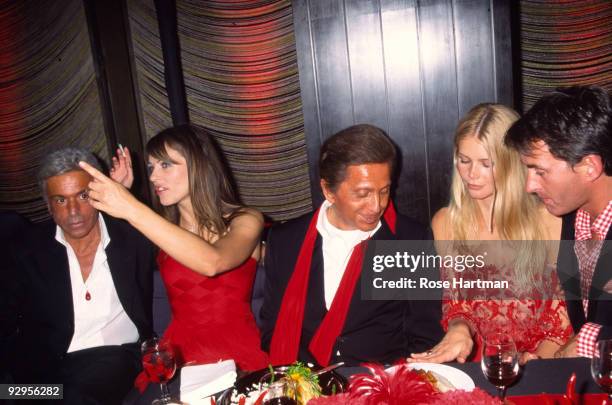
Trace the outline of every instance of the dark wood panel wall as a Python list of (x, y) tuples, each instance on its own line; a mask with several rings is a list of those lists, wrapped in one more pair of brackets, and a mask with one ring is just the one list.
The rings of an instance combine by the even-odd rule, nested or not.
[(502, 0), (294, 0), (294, 21), (309, 163), (314, 207), (322, 201), (317, 176), (318, 152), (323, 141), (339, 130), (357, 123), (371, 123), (385, 130), (397, 144), (402, 156), (395, 200), (401, 212), (427, 222), (435, 211), (447, 203), (452, 164), (452, 138), (458, 119), (474, 105), (483, 102), (496, 102), (512, 105), (513, 93), (510, 23), (510, 1)]
[(144, 151), (143, 127), (139, 112), (138, 100), (130, 46), (127, 27), (127, 12), (125, 0), (108, 0), (104, 1), (84, 0), (83, 4), (86, 12), (93, 59), (104, 120), (109, 156), (114, 156), (118, 143), (128, 147), (132, 154), (133, 168), (135, 172), (135, 180), (131, 190), (142, 200), (150, 202), (150, 195), (143, 155)]

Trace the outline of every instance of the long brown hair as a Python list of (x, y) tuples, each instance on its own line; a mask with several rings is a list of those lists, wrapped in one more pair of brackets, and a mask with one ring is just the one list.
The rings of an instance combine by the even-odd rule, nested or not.
[[(242, 206), (235, 194), (228, 172), (215, 143), (209, 133), (202, 128), (194, 125), (179, 125), (162, 131), (149, 140), (146, 146), (147, 155), (159, 160), (172, 162), (167, 151), (168, 147), (174, 149), (186, 159), (189, 187), (189, 193), (194, 213), (200, 232), (204, 229), (218, 235), (223, 235), (227, 230), (232, 219), (241, 214)], [(163, 206), (157, 202), (156, 207), (159, 213), (168, 220), (178, 225), (179, 221), (179, 213), (177, 205)]]

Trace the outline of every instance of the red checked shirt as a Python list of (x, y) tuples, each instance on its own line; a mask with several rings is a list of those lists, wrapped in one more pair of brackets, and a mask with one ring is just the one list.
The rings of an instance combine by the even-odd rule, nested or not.
[[(591, 226), (590, 216), (585, 210), (578, 210), (575, 222), (575, 252), (578, 260), (581, 280), (581, 291), (583, 299), (583, 306), (586, 316), (588, 312), (588, 295), (592, 280), (593, 275), (605, 237), (612, 222), (612, 199), (605, 209), (595, 220)], [(577, 336), (577, 355), (591, 358), (601, 325), (589, 322), (583, 325)]]

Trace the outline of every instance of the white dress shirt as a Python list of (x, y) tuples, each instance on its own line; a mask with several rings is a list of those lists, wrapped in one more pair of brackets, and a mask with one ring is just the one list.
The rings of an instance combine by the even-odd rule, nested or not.
[[(65, 239), (63, 231), (58, 225), (56, 229), (56, 240), (66, 247), (68, 257), (74, 313), (74, 333), (68, 351), (68, 353), (87, 348), (110, 345), (119, 345), (138, 341), (139, 335), (136, 327), (123, 308), (116, 291), (108, 263), (105, 249), (111, 241), (103, 217), (99, 214), (99, 222), (101, 237), (94, 259), (93, 266), (88, 278), (84, 282), (80, 269), (80, 265), (73, 249)], [(85, 296), (89, 296), (89, 301)]]
[(322, 248), (324, 264), (324, 281), (325, 303), (328, 310), (331, 306), (333, 299), (338, 288), (349, 260), (352, 254), (354, 247), (362, 241), (367, 239), (377, 231), (381, 225), (380, 221), (372, 231), (367, 232), (359, 230), (341, 230), (330, 223), (327, 215), (327, 211), (332, 205), (326, 199), (321, 206), (317, 220), (316, 228), (322, 238)]

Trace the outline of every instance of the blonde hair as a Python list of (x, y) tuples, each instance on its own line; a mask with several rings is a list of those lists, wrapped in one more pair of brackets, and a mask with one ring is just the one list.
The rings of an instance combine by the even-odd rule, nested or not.
[[(519, 119), (519, 115), (510, 108), (500, 104), (484, 103), (472, 108), (460, 121), (455, 132), (454, 147), (454, 162), (448, 211), (453, 240), (476, 240), (481, 219), (490, 224), (491, 231), (495, 227), (501, 240), (529, 241), (546, 239), (546, 231), (540, 220), (539, 203), (536, 197), (525, 192), (526, 170), (521, 163), (518, 152), (504, 146), (503, 139), (507, 131), (514, 122)], [(471, 135), (482, 143), (490, 158), (494, 175), (495, 192), (491, 213), (482, 213), (476, 203), (471, 197), (458, 172), (456, 164), (459, 143)], [(542, 269), (546, 262), (546, 252), (542, 244), (524, 243), (517, 254), (515, 266), (518, 285), (526, 287), (534, 280), (534, 275)]]

